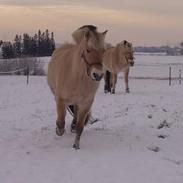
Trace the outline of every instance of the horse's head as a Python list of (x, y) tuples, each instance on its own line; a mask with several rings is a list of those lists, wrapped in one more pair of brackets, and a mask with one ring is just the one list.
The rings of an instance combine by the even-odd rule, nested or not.
[[(103, 63), (103, 59), (104, 47), (101, 45), (97, 44), (97, 40), (96, 36), (93, 32), (89, 31), (86, 31), (84, 35), (83, 46), (84, 44), (81, 56), (85, 63), (87, 70), (87, 74), (92, 80), (96, 81), (100, 81), (102, 78), (104, 74), (103, 66), (102, 61)], [(99, 36), (102, 41), (104, 41), (105, 36), (107, 31), (104, 32), (99, 34)], [(102, 47), (99, 47), (100, 46)]]
[(122, 57), (125, 57), (125, 59), (128, 65), (133, 66), (134, 64), (134, 57), (133, 52), (134, 54), (132, 43), (129, 43), (129, 42), (125, 40), (123, 41), (119, 44), (118, 45), (120, 48), (120, 52)]
[(90, 34), (90, 36), (88, 42), (89, 47), (90, 47), (97, 50), (102, 49), (104, 48), (104, 44), (105, 36), (107, 32), (107, 30), (103, 32), (99, 32), (97, 31), (97, 27), (93, 25), (84, 25), (73, 32), (72, 35), (73, 38), (76, 43), (77, 44), (78, 44), (82, 41), (84, 36), (85, 36), (86, 32), (89, 32)]

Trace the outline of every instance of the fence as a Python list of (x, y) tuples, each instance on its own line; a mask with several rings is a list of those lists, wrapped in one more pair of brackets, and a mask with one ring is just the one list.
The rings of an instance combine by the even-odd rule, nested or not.
[(29, 67), (30, 75), (45, 75), (44, 66), (44, 61), (38, 58), (18, 58), (18, 59), (0, 60), (0, 74), (16, 75), (26, 75), (27, 70), (25, 69), (28, 67)]
[[(182, 74), (183, 64), (179, 63), (136, 63), (135, 66), (130, 68), (130, 78), (133, 79), (146, 79), (163, 80), (167, 80), (167, 82), (171, 87), (172, 81), (176, 80), (180, 84), (182, 84)], [(38, 58), (19, 58), (21, 59), (1, 60), (0, 61), (0, 75), (25, 75), (27, 79), (26, 79), (28, 84), (29, 82), (29, 76), (32, 75), (45, 75), (45, 67), (48, 63), (48, 61), (43, 59), (42, 60)]]
[[(139, 63), (137, 64), (135, 64), (135, 66), (130, 68), (130, 72), (129, 77), (131, 79), (141, 79), (160, 80), (167, 80), (167, 82), (170, 86), (171, 85), (173, 81), (178, 81), (179, 84), (182, 84), (182, 74), (183, 64), (179, 63), (161, 64), (157, 63), (153, 64), (154, 63), (149, 64)], [(123, 75), (121, 72), (120, 76), (123, 77)]]

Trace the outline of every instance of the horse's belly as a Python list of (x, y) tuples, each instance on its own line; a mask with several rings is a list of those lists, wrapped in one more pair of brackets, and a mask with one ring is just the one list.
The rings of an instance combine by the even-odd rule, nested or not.
[(89, 88), (85, 87), (87, 88), (81, 88), (77, 90), (77, 89), (70, 91), (72, 90), (65, 90), (65, 92), (62, 92), (62, 97), (66, 99), (68, 104), (70, 105), (77, 104), (86, 103), (92, 100), (93, 100), (94, 97), (97, 90), (97, 88)]

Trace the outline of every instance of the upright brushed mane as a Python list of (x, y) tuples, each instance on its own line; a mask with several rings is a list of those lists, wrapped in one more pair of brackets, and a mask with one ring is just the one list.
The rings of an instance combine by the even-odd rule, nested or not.
[(92, 25), (85, 25), (81, 27), (74, 31), (72, 34), (73, 39), (76, 44), (79, 44), (83, 38), (83, 37), (87, 31), (89, 32), (90, 36), (89, 46), (94, 49), (98, 50), (99, 49), (104, 49), (105, 44), (104, 43), (105, 35), (107, 31), (102, 32), (102, 33), (97, 31), (97, 27)]

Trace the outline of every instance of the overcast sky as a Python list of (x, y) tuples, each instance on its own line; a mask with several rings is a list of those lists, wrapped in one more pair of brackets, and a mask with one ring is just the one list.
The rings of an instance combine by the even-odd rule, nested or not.
[(38, 29), (45, 30), (47, 28), (55, 33), (56, 42), (60, 43), (71, 40), (71, 34), (73, 30), (85, 24), (93, 24), (97, 26), (100, 31), (109, 30), (106, 39), (114, 45), (118, 42), (124, 39), (128, 40), (134, 43), (134, 45), (153, 45), (174, 44), (183, 41), (183, 0), (107, 0), (28, 0), (0, 0), (0, 39), (7, 40), (12, 40), (16, 34), (21, 34), (25, 32), (31, 34), (36, 33)]

